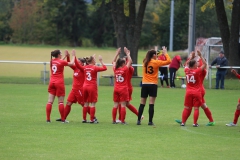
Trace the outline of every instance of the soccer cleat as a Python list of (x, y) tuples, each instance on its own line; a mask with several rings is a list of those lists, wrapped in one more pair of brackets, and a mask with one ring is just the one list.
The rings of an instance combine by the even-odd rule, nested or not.
[(117, 124), (117, 122), (115, 121), (113, 121), (112, 124)]
[(181, 123), (180, 126), (185, 126), (185, 123)]
[(182, 123), (182, 121), (177, 119), (175, 119), (175, 123), (176, 122), (180, 124)]
[(97, 121), (91, 121), (88, 123), (95, 124), (100, 123)]
[(129, 125), (125, 122), (121, 122), (122, 125)]
[(119, 120), (116, 120), (116, 123), (121, 123), (121, 120), (117, 119)]
[(200, 126), (196, 123), (197, 124), (193, 124), (193, 127), (197, 127)]
[(61, 122), (62, 121), (61, 118), (59, 118), (55, 120)]
[(69, 123), (69, 121), (65, 120), (63, 121), (60, 122), (62, 123)]
[(205, 125), (207, 126), (214, 126), (215, 124), (215, 122), (210, 122)]
[(47, 120), (46, 123), (51, 123), (51, 121), (49, 120)]
[(86, 120), (82, 120), (82, 123), (88, 123), (88, 121)]
[(94, 121), (97, 121), (97, 119), (98, 118), (94, 117)]
[(225, 125), (230, 127), (233, 126), (237, 126), (237, 124), (235, 124), (231, 122), (231, 123)]
[(137, 121), (137, 125), (141, 125), (141, 121)]
[(154, 126), (154, 123), (152, 122), (148, 122), (149, 127), (150, 126)]

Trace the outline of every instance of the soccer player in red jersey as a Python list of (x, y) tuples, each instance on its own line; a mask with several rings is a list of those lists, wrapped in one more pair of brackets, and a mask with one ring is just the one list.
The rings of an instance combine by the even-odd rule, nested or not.
[(127, 103), (129, 100), (128, 79), (129, 81), (128, 76), (129, 68), (132, 62), (132, 60), (130, 56), (130, 51), (125, 47), (124, 46), (124, 51), (126, 54), (128, 60), (126, 64), (126, 59), (124, 58), (118, 58), (117, 62), (116, 60), (120, 53), (121, 49), (122, 48), (118, 48), (115, 56), (113, 62), (113, 69), (115, 77), (114, 91), (113, 94), (114, 108), (113, 106), (112, 112), (113, 124), (114, 124), (118, 123), (116, 121), (117, 109), (119, 105), (120, 102), (121, 106), (121, 124), (126, 124), (125, 120), (126, 112), (126, 107)]
[[(202, 85), (201, 86), (202, 102), (201, 108), (203, 109), (205, 114), (209, 120), (209, 123), (206, 124), (206, 126), (214, 126), (215, 124), (214, 120), (213, 119), (212, 114), (209, 108), (206, 104), (205, 97), (204, 99), (205, 93), (205, 89), (203, 83), (205, 77), (207, 73), (207, 68), (209, 67), (206, 67), (206, 69), (204, 69), (200, 77), (202, 77), (199, 79), (203, 82), (201, 82)], [(198, 67), (201, 67), (202, 65), (203, 64), (201, 59), (198, 58), (200, 57), (196, 57), (194, 58), (198, 63)], [(199, 110), (194, 110), (194, 114), (195, 114), (194, 118), (198, 118), (199, 112)], [(181, 124), (183, 122), (180, 120), (175, 120), (176, 122)], [(191, 113), (190, 109), (187, 117), (189, 117)], [(189, 62), (189, 59), (186, 61)]]
[[(138, 110), (129, 102), (132, 100), (132, 96), (133, 88), (131, 81), (134, 71), (134, 68), (130, 65), (129, 67), (127, 79), (128, 89), (129, 96), (129, 100), (126, 104), (126, 107), (131, 111), (137, 116), (138, 116)], [(119, 119), (115, 121), (118, 123), (122, 122), (121, 121), (121, 104), (119, 104), (118, 107)], [(128, 61), (128, 60), (127, 56), (123, 57), (126, 59), (126, 64)], [(116, 56), (114, 59), (114, 62), (116, 62)], [(142, 120), (144, 117), (145, 116), (142, 116)]]
[[(240, 98), (239, 98), (236, 110), (235, 111), (233, 122), (232, 122), (228, 124), (225, 125), (227, 126), (231, 126), (229, 127), (233, 126), (236, 126), (238, 121), (238, 119), (240, 115)], [(240, 79), (240, 75), (235, 71), (237, 70), (232, 69), (231, 72), (239, 79)]]
[(106, 71), (107, 69), (107, 68), (104, 64), (101, 56), (99, 56), (99, 60), (102, 66), (101, 67), (94, 65), (96, 64), (95, 60), (95, 56), (89, 56), (91, 57), (86, 57), (86, 63), (89, 65), (83, 66), (79, 65), (76, 58), (75, 59), (75, 64), (77, 68), (84, 70), (84, 75), (83, 94), (84, 99), (83, 116), (83, 123), (87, 122), (86, 117), (87, 114), (89, 109), (88, 107), (90, 107), (90, 123), (97, 123), (99, 122), (95, 119), (96, 105), (96, 104), (98, 100), (98, 96), (97, 77), (97, 73), (99, 72)]
[(143, 68), (142, 70), (143, 76), (142, 80), (141, 97), (140, 105), (138, 111), (138, 116), (137, 125), (141, 125), (141, 118), (143, 113), (147, 98), (149, 95), (149, 120), (148, 124), (149, 126), (153, 126), (154, 124), (152, 121), (154, 114), (154, 106), (155, 100), (157, 96), (158, 80), (158, 73), (159, 67), (170, 64), (171, 63), (171, 59), (167, 53), (167, 51), (165, 47), (163, 47), (163, 53), (164, 53), (166, 57), (166, 61), (158, 60), (157, 57), (157, 52), (154, 50), (149, 50), (146, 55), (146, 56), (143, 61)]
[(186, 67), (184, 71), (185, 72), (187, 84), (185, 98), (184, 102), (184, 106), (185, 106), (182, 113), (182, 121), (181, 126), (185, 126), (185, 124), (191, 112), (193, 106), (194, 108), (194, 118), (193, 127), (197, 127), (199, 126), (197, 123), (198, 118), (199, 114), (199, 108), (202, 104), (202, 95), (201, 91), (202, 83), (201, 76), (206, 68), (207, 65), (205, 60), (202, 56), (200, 51), (197, 50), (198, 55), (201, 59), (203, 63), (201, 67), (198, 68), (198, 64), (196, 60), (194, 59), (195, 55), (195, 52), (190, 53), (192, 54), (192, 55), (191, 59), (188, 64), (189, 67)]
[[(59, 110), (61, 117), (61, 121), (64, 123), (66, 123), (64, 115), (64, 101), (65, 93), (64, 76), (63, 74), (64, 70), (64, 66), (72, 66), (73, 64), (73, 62), (67, 62), (62, 59), (62, 54), (60, 50), (55, 50), (51, 52), (51, 57), (50, 65), (51, 75), (49, 84), (48, 89), (49, 94), (47, 106), (46, 104), (46, 119), (47, 123), (50, 123), (50, 116), (52, 108), (52, 105), (56, 95), (58, 98)], [(67, 52), (65, 50), (65, 56), (67, 56)], [(52, 58), (53, 56), (54, 58), (53, 60)], [(74, 55), (73, 58), (75, 58)]]
[[(70, 66), (73, 70), (73, 81), (72, 88), (68, 96), (67, 102), (65, 107), (64, 110), (65, 120), (69, 114), (70, 113), (72, 104), (78, 102), (82, 107), (84, 106), (83, 91), (84, 75), (84, 71), (77, 68), (76, 65), (72, 65), (74, 66)], [(77, 60), (79, 64), (80, 65), (84, 66), (86, 64), (86, 60), (83, 58), (78, 58)], [(67, 56), (67, 60), (69, 63), (70, 59), (69, 56)], [(61, 121), (61, 119), (57, 119), (56, 121)], [(87, 122), (83, 120), (82, 122), (85, 123)], [(89, 115), (90, 114), (90, 110), (88, 110)], [(85, 118), (82, 119), (86, 119), (86, 116)]]

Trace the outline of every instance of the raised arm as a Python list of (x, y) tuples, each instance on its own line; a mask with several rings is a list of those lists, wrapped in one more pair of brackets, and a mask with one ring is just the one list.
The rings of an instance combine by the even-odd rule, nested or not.
[(206, 69), (207, 65), (207, 62), (206, 64), (205, 58), (203, 58), (201, 53), (198, 49), (197, 52), (198, 56), (201, 58), (203, 65), (202, 63), (201, 70), (202, 70)]
[[(69, 55), (70, 55), (67, 50), (64, 51), (64, 56), (60, 59), (65, 60), (65, 58), (69, 58)], [(67, 59), (68, 60), (68, 59)], [(69, 62), (69, 61), (68, 61)]]
[(132, 60), (130, 54), (130, 50), (128, 50), (125, 46), (124, 48), (124, 52), (126, 53), (128, 61), (127, 62), (126, 66), (129, 68), (131, 66), (132, 62)]
[(100, 70), (98, 71), (103, 71), (107, 70), (107, 68), (105, 64), (104, 65), (102, 57), (103, 56), (99, 55), (99, 60), (102, 66), (103, 67), (99, 67)]
[(116, 51), (114, 58), (112, 62), (114, 68), (116, 65), (116, 61), (118, 56), (119, 56), (121, 49), (122, 48), (118, 48)]
[(232, 69), (231, 72), (239, 79), (240, 79), (240, 75), (238, 74), (236, 70)]

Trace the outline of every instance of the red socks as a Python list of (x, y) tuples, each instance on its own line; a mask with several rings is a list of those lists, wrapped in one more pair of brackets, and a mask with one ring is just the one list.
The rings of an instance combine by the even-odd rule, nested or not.
[(93, 121), (94, 121), (95, 113), (95, 107), (90, 107), (90, 120)]
[(234, 116), (234, 118), (233, 123), (236, 124), (237, 124), (240, 113), (240, 110), (236, 110)]
[(185, 107), (182, 113), (182, 123), (186, 123), (187, 120), (191, 113), (191, 109), (187, 109)]
[(118, 108), (119, 118), (117, 119), (121, 120), (121, 104), (118, 104)]
[(52, 108), (52, 103), (48, 102), (46, 106), (46, 120), (49, 121), (50, 121), (50, 116)]
[(82, 114), (83, 118), (83, 120), (87, 121), (86, 120), (86, 119), (88, 111), (90, 112), (90, 111), (89, 107), (82, 107), (83, 116)]
[(67, 103), (64, 109), (64, 114), (65, 118), (64, 116), (65, 120), (69, 114), (71, 110), (71, 105), (67, 105)]
[(125, 107), (121, 107), (121, 122), (124, 123), (125, 123), (126, 112), (126, 108)]
[(112, 116), (113, 122), (116, 122), (117, 110), (117, 108), (113, 107), (112, 112)]
[(213, 120), (211, 112), (209, 108), (208, 107), (204, 109), (204, 111), (206, 115), (209, 120), (209, 122), (213, 122), (215, 120)]
[(64, 121), (65, 120), (64, 111), (64, 106), (63, 102), (59, 102), (58, 109), (59, 107), (59, 112), (61, 116), (61, 120)]
[(192, 124), (197, 124), (197, 121), (199, 117), (199, 109), (194, 109), (194, 117), (193, 118), (194, 122), (193, 120), (194, 123)]
[(131, 111), (138, 116), (138, 111), (133, 105), (129, 104), (127, 106), (130, 111)]

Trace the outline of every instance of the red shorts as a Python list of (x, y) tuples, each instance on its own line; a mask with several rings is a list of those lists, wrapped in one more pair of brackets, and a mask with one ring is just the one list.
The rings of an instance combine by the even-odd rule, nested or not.
[(129, 97), (129, 101), (133, 100), (132, 99), (132, 95), (133, 89), (132, 87), (130, 88), (128, 88)]
[(202, 97), (202, 104), (206, 103), (205, 102), (204, 95), (205, 97), (205, 90), (203, 90), (201, 91)]
[(98, 99), (98, 93), (97, 86), (92, 86), (88, 85), (90, 86), (83, 86), (83, 96), (84, 102), (92, 102), (96, 103)]
[(61, 96), (65, 96), (65, 87), (64, 83), (54, 83), (50, 82), (48, 88), (48, 92), (53, 95), (60, 97)]
[(120, 102), (129, 101), (129, 95), (128, 88), (127, 87), (124, 87), (120, 88), (114, 88), (113, 97), (113, 101), (116, 102)]
[(83, 90), (81, 89), (72, 89), (68, 96), (68, 97), (67, 101), (72, 103), (76, 103), (77, 102), (81, 105), (83, 106), (84, 102), (83, 97)]
[(185, 97), (184, 106), (189, 107), (200, 107), (202, 104), (202, 96), (201, 92), (186, 92)]

